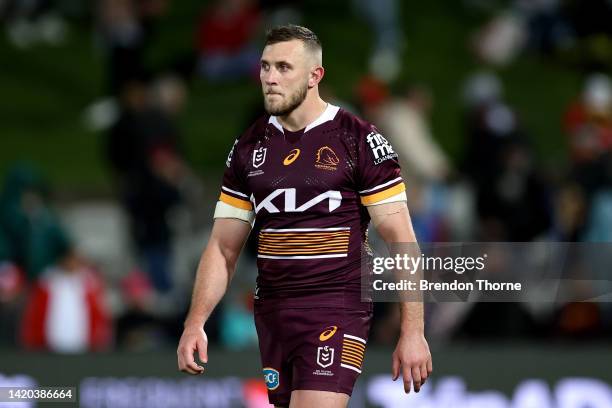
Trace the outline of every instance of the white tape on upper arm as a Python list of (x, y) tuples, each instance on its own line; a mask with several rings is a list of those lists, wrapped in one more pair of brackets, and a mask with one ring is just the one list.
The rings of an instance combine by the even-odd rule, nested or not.
[(386, 218), (392, 215), (397, 214), (403, 211), (407, 211), (407, 206), (405, 201), (398, 201), (394, 202), (376, 205), (372, 205), (367, 207), (372, 223), (376, 227), (382, 223)]

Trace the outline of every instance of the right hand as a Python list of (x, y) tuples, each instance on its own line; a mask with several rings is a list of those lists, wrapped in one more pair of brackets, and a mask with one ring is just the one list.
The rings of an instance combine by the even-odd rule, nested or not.
[(204, 367), (198, 365), (194, 359), (194, 352), (197, 352), (199, 358), (203, 363), (207, 363), (207, 350), (208, 342), (206, 334), (202, 327), (186, 327), (181, 337), (177, 351), (178, 363), (178, 368), (180, 371), (194, 375), (202, 374), (204, 371)]

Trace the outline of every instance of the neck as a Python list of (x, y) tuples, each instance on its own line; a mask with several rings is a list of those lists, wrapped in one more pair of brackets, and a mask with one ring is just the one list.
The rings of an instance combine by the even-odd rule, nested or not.
[(278, 119), (281, 125), (286, 129), (293, 132), (304, 128), (315, 120), (324, 112), (327, 107), (327, 103), (321, 99), (317, 93), (313, 91), (312, 95), (308, 95), (300, 106), (290, 113), (290, 114), (282, 116), (278, 116)]

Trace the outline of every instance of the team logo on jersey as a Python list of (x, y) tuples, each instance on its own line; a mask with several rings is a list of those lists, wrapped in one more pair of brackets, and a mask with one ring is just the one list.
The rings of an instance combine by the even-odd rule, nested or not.
[(259, 149), (255, 149), (253, 152), (253, 157), (252, 161), (253, 167), (257, 168), (264, 164), (266, 156), (267, 148), (260, 147)]
[(268, 390), (274, 390), (279, 387), (280, 381), (279, 372), (273, 368), (267, 367), (263, 369), (263, 374), (265, 383)]
[(300, 149), (293, 149), (287, 156), (282, 163), (286, 166), (290, 165), (291, 164), (297, 159), (300, 154)]
[(337, 330), (337, 326), (332, 326), (328, 327), (320, 334), (319, 339), (321, 341), (326, 341), (330, 339), (335, 334)]
[(318, 347), (317, 352), (317, 364), (323, 368), (327, 368), (333, 364), (334, 356), (334, 348), (327, 346)]
[(226, 162), (226, 166), (229, 167), (230, 167), (231, 160), (232, 160), (235, 148), (238, 142), (238, 139), (236, 139), (228, 155)]
[(296, 188), (285, 188), (283, 189), (276, 189), (260, 202), (255, 204), (255, 212), (258, 213), (261, 209), (265, 209), (270, 213), (278, 213), (282, 211), (272, 202), (279, 196), (284, 195), (284, 203), (283, 212), (303, 212), (325, 200), (328, 200), (328, 208), (330, 213), (341, 205), (342, 197), (341, 192), (334, 190), (330, 190), (313, 198), (301, 205), (296, 207)]
[(374, 156), (374, 164), (377, 165), (389, 159), (397, 158), (397, 153), (395, 153), (390, 143), (379, 133), (371, 132), (366, 136), (366, 140), (370, 147)]
[(340, 160), (334, 151), (328, 146), (323, 146), (317, 150), (316, 156), (315, 167), (321, 169), (328, 170), (332, 171), (337, 170), (337, 166), (340, 162)]

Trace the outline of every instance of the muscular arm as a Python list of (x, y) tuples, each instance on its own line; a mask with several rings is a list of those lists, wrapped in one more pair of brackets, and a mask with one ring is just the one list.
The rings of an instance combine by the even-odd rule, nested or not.
[(190, 374), (203, 373), (203, 368), (194, 361), (193, 354), (196, 350), (201, 361), (207, 362), (207, 339), (203, 327), (210, 315), (225, 293), (234, 273), (237, 260), (250, 231), (249, 223), (231, 218), (217, 218), (214, 223), (210, 239), (201, 257), (195, 280), (190, 310), (184, 325), (184, 331), (180, 341), (177, 353), (179, 369)]
[[(400, 302), (400, 339), (393, 355), (393, 380), (397, 379), (401, 370), (404, 381), (405, 392), (410, 392), (411, 381), (413, 383), (415, 391), (418, 392), (422, 383), (426, 380), (432, 369), (431, 355), (424, 334), (424, 314), (422, 302)], [(387, 245), (398, 243), (415, 243), (414, 249), (417, 249), (415, 236), (407, 206), (404, 201), (376, 205), (367, 207), (374, 226), (381, 237)], [(410, 255), (418, 256), (418, 253)]]
[[(381, 237), (387, 245), (395, 243), (415, 243), (414, 247), (416, 250), (416, 237), (412, 225), (409, 211), (405, 202), (401, 201), (392, 203), (371, 206), (367, 207), (374, 226)], [(423, 303), (419, 302), (400, 302), (401, 322), (400, 332), (404, 333), (424, 333)]]

